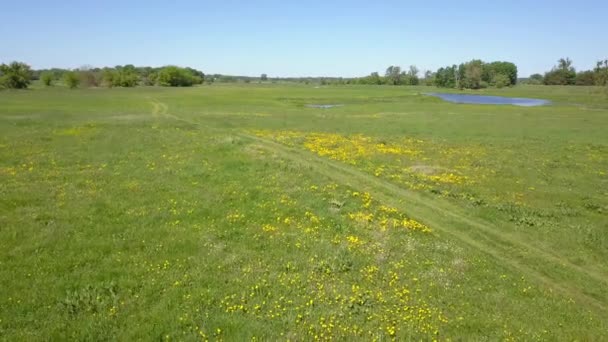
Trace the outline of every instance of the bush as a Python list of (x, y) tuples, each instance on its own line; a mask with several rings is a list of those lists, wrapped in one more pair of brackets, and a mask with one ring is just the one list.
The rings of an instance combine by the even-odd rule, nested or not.
[(496, 74), (493, 79), (492, 82), (495, 86), (495, 87), (500, 88), (506, 87), (512, 84), (511, 83), (510, 77), (504, 74)]
[(142, 83), (147, 86), (152, 86), (156, 84), (157, 82), (157, 73), (153, 72), (152, 72), (142, 78)]
[(175, 66), (169, 66), (162, 68), (158, 74), (157, 81), (159, 85), (164, 86), (171, 86), (175, 87), (180, 86), (191, 86), (198, 81), (192, 73), (186, 69)]
[(41, 74), (41, 77), (40, 77), (43, 84), (48, 87), (48, 86), (52, 86), (53, 78), (54, 78), (52, 73), (48, 72), (45, 72)]
[(4, 64), (0, 65), (0, 84), (2, 87), (16, 89), (23, 89), (27, 88), (30, 83), (32, 76), (32, 72), (29, 65), (19, 62), (14, 61), (8, 65)]
[(592, 71), (584, 71), (583, 72), (579, 72), (576, 76), (575, 85), (587, 86), (591, 86), (595, 85), (595, 73)]
[(80, 84), (86, 87), (97, 87), (99, 86), (101, 77), (99, 73), (92, 70), (79, 70), (78, 74), (80, 78)]
[(77, 72), (73, 71), (69, 71), (64, 74), (64, 80), (67, 86), (71, 89), (77, 88), (80, 83), (80, 78)]

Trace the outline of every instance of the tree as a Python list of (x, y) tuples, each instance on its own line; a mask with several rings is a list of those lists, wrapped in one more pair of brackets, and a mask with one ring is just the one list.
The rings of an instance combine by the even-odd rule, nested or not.
[(417, 85), (419, 84), (419, 80), (418, 76), (419, 70), (415, 65), (410, 65), (408, 71), (406, 75), (406, 81), (405, 83), (409, 85)]
[(196, 76), (191, 73), (188, 69), (182, 68), (175, 66), (166, 66), (159, 71), (157, 79), (158, 84), (162, 86), (191, 86), (197, 81)]
[[(498, 61), (488, 63), (484, 63), (483, 68), (482, 80), (490, 85), (494, 86), (496, 85), (494, 81), (499, 73), (500, 74), (507, 76), (509, 80), (509, 86), (515, 85), (517, 82), (518, 71), (516, 65), (510, 62)], [(502, 80), (504, 78), (497, 78)]]
[(104, 68), (102, 71), (102, 83), (109, 88), (114, 87), (116, 82), (117, 74), (117, 73), (114, 69), (108, 68)]
[(402, 76), (401, 72), (401, 68), (398, 66), (390, 66), (386, 69), (385, 74), (385, 79), (387, 83), (387, 84), (394, 85), (400, 85)]
[(594, 70), (594, 78), (595, 84), (600, 86), (604, 86), (608, 85), (608, 59), (605, 60), (596, 62), (596, 67)]
[(439, 87), (451, 88), (455, 88), (457, 85), (457, 77), (458, 71), (456, 65), (438, 69), (435, 75), (435, 85)]
[(155, 72), (151, 72), (142, 77), (142, 83), (147, 86), (152, 86), (156, 84), (157, 84), (157, 82), (158, 74)]
[(40, 77), (41, 79), (43, 84), (48, 87), (48, 86), (52, 86), (53, 78), (54, 78), (52, 73), (50, 72), (43, 72)]
[(482, 87), (482, 76), (484, 64), (481, 60), (472, 60), (472, 61), (459, 65), (459, 73), (460, 77), (459, 88), (478, 89)]
[(267, 81), (268, 79), (267, 74), (261, 74), (261, 78), (260, 76), (261, 81)]
[(595, 75), (594, 71), (588, 70), (589, 71), (584, 71), (577, 73), (576, 78), (575, 85), (586, 86), (591, 86), (595, 85)]
[(572, 61), (568, 58), (562, 58), (558, 60), (558, 64), (552, 68), (552, 70), (546, 73), (544, 77), (544, 84), (551, 85), (571, 85), (575, 84), (576, 78), (576, 71), (572, 65)]
[(80, 78), (78, 73), (74, 71), (69, 71), (64, 74), (64, 80), (67, 86), (71, 89), (77, 88), (80, 83)]
[(510, 85), (511, 83), (511, 81), (507, 75), (500, 73), (499, 73), (495, 75), (492, 81), (492, 83), (495, 87), (500, 88), (506, 87)]
[(426, 70), (424, 76), (424, 84), (427, 86), (431, 86), (435, 85), (435, 73), (434, 73), (430, 70)]
[(383, 82), (383, 81), (378, 72), (372, 72), (369, 77), (371, 84), (377, 85), (381, 85)]
[(558, 61), (558, 69), (563, 70), (569, 70), (574, 69), (572, 66), (572, 60), (571, 60), (568, 58), (560, 58)]
[(30, 66), (24, 63), (14, 61), (8, 65), (4, 64), (0, 64), (0, 85), (7, 88), (18, 89), (23, 89), (27, 88), (30, 83), (32, 76), (32, 72)]
[(205, 74), (201, 71), (188, 67), (187, 67), (184, 69), (192, 75), (192, 83), (195, 84), (201, 84), (204, 82)]
[(113, 84), (114, 86), (125, 87), (133, 87), (137, 85), (139, 81), (139, 76), (136, 69), (133, 65), (126, 65), (124, 66), (117, 66), (115, 73), (114, 71)]
[(543, 79), (544, 79), (543, 75), (537, 73), (530, 76), (527, 83), (530, 84), (532, 84), (539, 85), (543, 83)]

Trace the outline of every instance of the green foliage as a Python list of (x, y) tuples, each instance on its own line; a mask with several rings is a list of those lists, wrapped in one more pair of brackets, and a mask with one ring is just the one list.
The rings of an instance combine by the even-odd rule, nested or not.
[(459, 88), (476, 89), (480, 89), (482, 86), (482, 74), (484, 70), (484, 63), (480, 60), (473, 60), (467, 63), (459, 65)]
[(162, 86), (169, 86), (176, 87), (191, 86), (194, 84), (199, 84), (203, 81), (200, 77), (192, 73), (191, 69), (182, 68), (175, 66), (166, 66), (160, 70), (157, 80), (158, 84)]
[(383, 80), (378, 73), (379, 72), (373, 72), (368, 76), (360, 78), (357, 81), (358, 84), (376, 85), (380, 85), (383, 84)]
[(64, 74), (64, 81), (67, 86), (71, 89), (77, 88), (79, 85), (81, 81), (81, 79), (77, 71), (70, 71), (65, 73)]
[(133, 65), (127, 65), (123, 66), (118, 66), (113, 69), (105, 68), (102, 73), (103, 83), (108, 87), (133, 87), (137, 85), (139, 81), (139, 77), (138, 73), (136, 69)]
[(507, 76), (508, 80), (508, 84), (505, 86), (512, 86), (517, 83), (517, 79), (518, 71), (516, 65), (510, 62), (497, 61), (490, 63), (484, 64), (483, 69), (483, 75), (482, 77), (484, 81), (493, 86), (497, 86), (494, 81), (496, 76), (500, 74)]
[(554, 67), (551, 71), (545, 73), (544, 80), (544, 84), (549, 85), (574, 85), (576, 81), (576, 70), (572, 65), (572, 61), (568, 58), (563, 58), (558, 61), (558, 65)]
[(48, 87), (48, 86), (52, 86), (52, 81), (53, 83), (54, 78), (53, 74), (50, 72), (43, 72), (40, 77), (43, 84)]
[[(507, 62), (499, 62), (485, 63), (480, 60), (473, 60), (466, 63), (462, 63), (458, 67), (455, 65), (451, 67), (441, 68), (435, 73), (434, 82), (438, 87), (444, 87), (453, 88), (457, 87), (461, 89), (478, 89), (493, 86), (502, 87), (515, 85), (517, 81), (517, 68), (513, 63)], [(500, 80), (500, 84), (496, 83)]]
[(403, 83), (403, 84), (408, 85), (417, 85), (419, 84), (419, 80), (418, 76), (419, 70), (416, 66), (412, 65), (410, 65), (408, 71), (403, 73), (402, 77)]
[(115, 86), (115, 80), (117, 77), (117, 72), (114, 70), (110, 68), (104, 68), (102, 71), (102, 83), (106, 86), (110, 88)]
[(398, 66), (390, 66), (386, 69), (385, 74), (385, 80), (386, 84), (393, 85), (400, 85), (401, 83), (402, 77), (401, 68)]
[(0, 85), (6, 88), (17, 89), (24, 89), (28, 87), (32, 78), (32, 72), (29, 65), (19, 62), (15, 61), (7, 65), (5, 64), (0, 64)]
[(535, 85), (539, 85), (543, 84), (543, 79), (544, 79), (543, 75), (537, 73), (532, 75), (525, 81), (526, 84)]
[(80, 79), (80, 85), (81, 85), (85, 87), (97, 87), (100, 85), (102, 76), (100, 71), (84, 68), (78, 71), (78, 75)]
[[(189, 67), (186, 67), (185, 70), (191, 74), (193, 78), (192, 79), (193, 84), (195, 84), (195, 85), (204, 83), (205, 75), (203, 72)], [(246, 78), (247, 80), (251, 80), (251, 78)]]
[(575, 84), (577, 85), (586, 86), (591, 86), (595, 85), (595, 75), (594, 71), (588, 70), (589, 71), (584, 71), (577, 73), (576, 78)]
[(435, 73), (430, 70), (427, 70), (425, 73), (424, 78), (424, 82), (423, 84), (427, 86), (431, 86), (435, 85)]
[(261, 81), (267, 81), (268, 79), (267, 74), (262, 74), (260, 78)]
[(457, 78), (458, 70), (456, 65), (438, 69), (435, 75), (435, 84), (437, 87), (454, 88), (457, 86)]
[(509, 77), (509, 76), (506, 75), (501, 73), (499, 73), (494, 76), (492, 83), (496, 88), (502, 88), (511, 85), (511, 81)]
[(608, 85), (608, 59), (602, 61), (598, 61), (594, 70), (594, 76), (595, 84), (599, 86), (604, 86)]

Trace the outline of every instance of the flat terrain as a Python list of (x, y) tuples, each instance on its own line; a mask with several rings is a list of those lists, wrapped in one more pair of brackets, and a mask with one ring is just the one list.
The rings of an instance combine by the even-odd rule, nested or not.
[[(54, 88), (0, 92), (0, 339), (5, 340), (391, 340), (608, 340), (608, 105), (608, 91), (600, 88), (523, 86), (480, 93), (549, 99), (550, 106), (530, 107), (452, 104), (421, 94), (438, 89), (421, 87), (328, 87), (250, 84), (205, 86), (190, 88), (79, 89)], [(342, 104), (333, 108), (308, 108), (309, 104)]]

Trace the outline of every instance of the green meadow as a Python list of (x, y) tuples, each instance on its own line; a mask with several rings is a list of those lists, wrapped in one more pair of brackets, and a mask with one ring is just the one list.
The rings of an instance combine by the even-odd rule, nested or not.
[[(520, 86), (474, 93), (549, 99), (552, 104), (538, 107), (453, 104), (423, 94), (433, 87), (327, 86), (277, 84), (213, 85), (186, 88), (149, 87), (98, 89), (37, 88), (19, 91), (0, 91), (0, 339), (8, 341), (65, 340), (259, 341), (268, 340), (524, 340), (608, 341), (608, 90), (598, 87)], [(310, 108), (310, 104), (339, 104), (333, 108)]]

